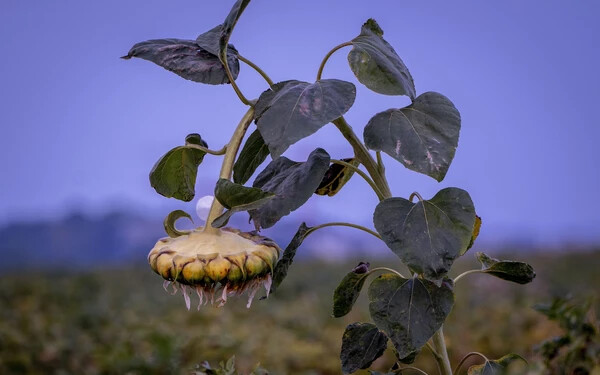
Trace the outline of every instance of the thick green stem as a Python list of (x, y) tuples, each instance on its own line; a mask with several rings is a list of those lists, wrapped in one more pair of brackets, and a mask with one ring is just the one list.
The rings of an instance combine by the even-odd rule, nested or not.
[(433, 341), (436, 351), (440, 356), (440, 358), (436, 357), (436, 361), (437, 360), (443, 375), (452, 375), (452, 370), (448, 355), (443, 332), (443, 327), (439, 327), (441, 328), (434, 334)]
[[(232, 171), (236, 156), (245, 134), (254, 117), (254, 107), (250, 107), (240, 121), (231, 138), (226, 147), (226, 152), (223, 160), (219, 178), (226, 179), (231, 179)], [(223, 207), (216, 198), (215, 198), (211, 206), (208, 217), (203, 231), (211, 232), (218, 232), (218, 228), (213, 228), (211, 224), (213, 220), (220, 216), (223, 211)]]
[(333, 121), (333, 122), (353, 148), (356, 156), (360, 162), (364, 165), (376, 186), (378, 187), (382, 196), (381, 200), (392, 197), (392, 195), (387, 181), (385, 177), (382, 173), (377, 163), (346, 121), (343, 117), (341, 117)]

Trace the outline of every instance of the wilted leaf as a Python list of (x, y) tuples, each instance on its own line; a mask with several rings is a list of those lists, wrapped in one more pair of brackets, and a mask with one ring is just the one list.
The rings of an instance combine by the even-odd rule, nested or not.
[(255, 107), (255, 116), (258, 129), (274, 158), (280, 156), (288, 147), (301, 139), (313, 134), (323, 126), (347, 112), (354, 102), (356, 94), (356, 89), (353, 83), (332, 79), (318, 81), (312, 84), (293, 80), (278, 83), (260, 95)]
[(418, 273), (424, 273), (428, 278), (438, 279), (444, 276), (449, 270), (454, 260), (465, 251), (471, 241), (475, 220), (475, 210), (469, 194), (464, 190), (456, 188), (447, 188), (439, 191), (431, 200), (425, 200), (414, 203), (402, 198), (389, 198), (379, 203), (374, 214), (374, 221), (375, 227), (388, 247), (407, 265), (414, 271)]
[(248, 4), (249, 4), (250, 0), (237, 0), (234, 4), (228, 15), (222, 25), (222, 27), (219, 42), (220, 56), (224, 56), (227, 51), (226, 45), (227, 46), (233, 30), (239, 18)]
[(360, 369), (366, 369), (378, 358), (383, 354), (387, 346), (388, 338), (375, 325), (368, 323), (354, 323), (347, 326), (342, 339), (342, 345), (340, 358), (342, 363), (342, 370), (344, 374), (350, 374), (355, 372)]
[(357, 299), (367, 278), (367, 273), (369, 269), (369, 263), (360, 262), (359, 265), (346, 275), (335, 290), (333, 298), (333, 317), (341, 317), (349, 313)]
[(228, 210), (213, 221), (211, 225), (218, 228), (226, 225), (229, 219), (235, 212), (246, 211), (259, 208), (274, 197), (274, 193), (266, 192), (258, 188), (250, 187), (246, 187), (242, 185), (234, 183), (226, 179), (219, 179), (215, 187), (215, 198)]
[(408, 169), (425, 174), (439, 181), (443, 180), (453, 159), (458, 143), (461, 121), (460, 114), (449, 99), (439, 93), (431, 92), (426, 92), (415, 99), (411, 105), (398, 109), (392, 109), (379, 113), (369, 120), (363, 135), (366, 147), (376, 151), (382, 151), (399, 161)]
[(233, 181), (240, 184), (246, 183), (261, 163), (262, 164), (269, 154), (269, 150), (258, 130), (255, 130), (248, 138), (235, 163), (233, 169)]
[(481, 252), (477, 252), (476, 255), (477, 259), (482, 263), (482, 272), (486, 273), (505, 280), (521, 284), (526, 284), (532, 281), (536, 275), (533, 269), (529, 264), (522, 262), (500, 260), (492, 258)]
[[(316, 194), (321, 195), (333, 196), (339, 192), (344, 185), (348, 182), (355, 172), (353, 169), (340, 164), (332, 163), (329, 168), (319, 186), (315, 192)], [(354, 165), (352, 166), (359, 167), (360, 162), (354, 158), (347, 158), (341, 160)]]
[(158, 193), (168, 198), (172, 197), (184, 201), (191, 201), (195, 195), (195, 186), (198, 166), (202, 161), (205, 155), (205, 152), (187, 145), (191, 143), (199, 145), (204, 147), (208, 147), (206, 142), (197, 134), (191, 134), (186, 137), (186, 146), (180, 146), (171, 150), (161, 157), (153, 167), (149, 176), (151, 185)]
[(472, 235), (471, 240), (466, 250), (459, 255), (464, 255), (474, 244), (475, 241), (479, 235), (481, 226), (482, 224), (482, 218), (477, 215), (476, 214), (475, 221), (475, 222)]
[(353, 48), (348, 55), (348, 61), (351, 68), (358, 80), (370, 89), (381, 94), (390, 95), (406, 95), (413, 99), (416, 95), (414, 83), (411, 75), (406, 66), (391, 46), (382, 38), (383, 32), (375, 20), (370, 19), (362, 26), (360, 35), (351, 41)]
[(508, 366), (513, 362), (517, 360), (521, 360), (527, 363), (522, 357), (516, 354), (509, 354), (499, 359), (495, 360), (486, 360), (484, 364), (471, 366), (468, 370), (468, 375), (508, 375)]
[(369, 287), (368, 293), (370, 302), (369, 308), (371, 316), (377, 327), (387, 334), (397, 351), (399, 358), (406, 358), (422, 348), (431, 337), (439, 330), (452, 308), (454, 301), (451, 281), (446, 279), (442, 283), (440, 287), (436, 286), (433, 282), (418, 278), (405, 279), (393, 274), (384, 274), (373, 281)]
[(177, 230), (175, 226), (175, 222), (179, 219), (184, 217), (188, 219), (193, 222), (192, 218), (189, 214), (182, 210), (176, 210), (168, 214), (163, 223), (165, 230), (169, 237), (174, 238), (184, 235), (189, 233), (191, 231), (181, 231)]
[[(199, 46), (196, 41), (179, 39), (156, 39), (135, 44), (123, 59), (129, 59), (133, 57), (141, 58), (152, 62), (186, 79), (197, 82), (216, 85), (219, 84), (229, 83), (224, 67), (218, 56)], [(230, 46), (231, 52), (227, 58), (230, 70), (234, 79), (236, 79), (239, 72), (239, 62), (237, 58), (237, 51)]]
[(330, 158), (327, 152), (320, 148), (316, 148), (309, 156), (306, 162), (295, 162), (283, 156), (275, 159), (259, 174), (252, 186), (275, 194), (276, 196), (258, 209), (249, 211), (251, 217), (257, 229), (271, 227), (281, 218), (303, 205), (312, 195), (320, 183), (329, 166)]
[(270, 293), (274, 293), (287, 275), (289, 268), (293, 262), (297, 249), (302, 243), (308, 230), (311, 228), (302, 223), (293, 238), (285, 249), (281, 258), (274, 267), (272, 283)]

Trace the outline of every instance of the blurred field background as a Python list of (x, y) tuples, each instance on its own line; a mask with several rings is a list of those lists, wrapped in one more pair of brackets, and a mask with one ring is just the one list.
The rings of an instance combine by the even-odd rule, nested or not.
[[(230, 300), (224, 308), (203, 307), (197, 312), (192, 299), (192, 311), (187, 311), (181, 294), (171, 296), (162, 289), (162, 279), (146, 267), (112, 268), (85, 271), (5, 272), (0, 278), (0, 374), (189, 374), (194, 365), (206, 360), (214, 364), (236, 354), (238, 368), (248, 372), (257, 362), (275, 374), (340, 374), (339, 354), (342, 332), (347, 324), (357, 321), (369, 321), (366, 298), (362, 295), (353, 311), (342, 319), (330, 317), (332, 292), (345, 273), (365, 257), (357, 257), (343, 262), (331, 262), (303, 260), (295, 264), (289, 277), (275, 295), (266, 300), (256, 300), (250, 309), (245, 308), (246, 300)], [(512, 351), (521, 354), (533, 363), (537, 360), (534, 346), (560, 332), (559, 327), (531, 308), (534, 304), (547, 302), (554, 296), (594, 297), (598, 306), (600, 278), (600, 251), (526, 254), (516, 250), (512, 253), (493, 253), (496, 257), (526, 260), (534, 266), (538, 276), (533, 283), (523, 286), (513, 284), (485, 275), (470, 275), (456, 285), (456, 303), (445, 329), (451, 358), (455, 364), (467, 352), (477, 350), (495, 358)], [(432, 374), (437, 373), (429, 353), (424, 351), (416, 362)], [(475, 266), (471, 252), (458, 262), (457, 272)], [(393, 363), (393, 358), (388, 354), (374, 364), (374, 369), (387, 370)], [(395, 259), (373, 261), (372, 266), (398, 266)]]

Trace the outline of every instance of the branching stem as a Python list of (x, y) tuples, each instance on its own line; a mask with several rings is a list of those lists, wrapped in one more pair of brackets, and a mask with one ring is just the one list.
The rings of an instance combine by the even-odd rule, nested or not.
[[(254, 107), (251, 106), (241, 119), (230, 140), (227, 145), (227, 149), (223, 160), (219, 178), (230, 179), (231, 177), (233, 166), (238, 151), (245, 134), (254, 117)], [(218, 233), (218, 228), (213, 228), (211, 224), (213, 220), (220, 216), (223, 210), (223, 206), (219, 203), (217, 199), (215, 198), (212, 204), (205, 224), (204, 231)]]
[(341, 222), (330, 222), (332, 223), (327, 223), (318, 225), (310, 228), (305, 234), (304, 236), (305, 238), (312, 233), (317, 230), (323, 228), (333, 226), (343, 226), (350, 227), (361, 230), (370, 234), (378, 238), (379, 239), (381, 239), (380, 235), (376, 232), (370, 229), (360, 225), (351, 223)]
[(353, 44), (350, 42), (346, 42), (341, 44), (340, 44), (335, 47), (329, 51), (323, 59), (320, 65), (317, 75), (316, 79), (317, 81), (321, 79), (322, 73), (325, 65), (328, 60), (333, 53), (342, 48), (346, 46), (350, 46)]
[(271, 88), (274, 84), (270, 77), (257, 65), (248, 59), (238, 54), (238, 59), (243, 62), (245, 63), (259, 73), (265, 80), (269, 85)]
[(237, 85), (230, 70), (227, 60), (227, 47), (220, 55), (220, 59), (225, 69), (229, 82), (236, 93), (238, 97), (242, 102), (244, 104), (249, 106), (253, 105), (243, 94)]
[(365, 179), (365, 180), (371, 187), (377, 195), (380, 200), (384, 199), (383, 198), (383, 195), (377, 186), (369, 176), (359, 168), (356, 166), (344, 161), (335, 159), (330, 159), (331, 163), (342, 165), (347, 167), (351, 169)]
[(381, 200), (388, 198), (392, 196), (390, 189), (384, 174), (380, 172), (378, 165), (364, 145), (356, 135), (343, 116), (333, 121), (333, 122), (353, 148), (356, 156), (361, 163), (365, 166), (373, 181), (380, 191), (382, 196)]

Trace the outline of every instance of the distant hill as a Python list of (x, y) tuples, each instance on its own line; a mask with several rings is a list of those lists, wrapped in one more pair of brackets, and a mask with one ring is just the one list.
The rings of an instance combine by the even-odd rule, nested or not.
[[(114, 212), (107, 215), (96, 217), (80, 213), (74, 213), (63, 219), (31, 222), (11, 223), (0, 229), (0, 251), (1, 255), (0, 269), (31, 268), (65, 268), (82, 267), (86, 268), (98, 266), (145, 263), (147, 254), (158, 238), (166, 236), (163, 227), (161, 217), (150, 217), (122, 212)], [(374, 241), (360, 232), (345, 228), (324, 230), (307, 240), (298, 257), (316, 257), (328, 259), (337, 259), (352, 254), (356, 256), (377, 246), (382, 254), (381, 245), (373, 245)], [(289, 224), (282, 221), (275, 230), (266, 230), (261, 234), (272, 237), (283, 249), (293, 236), (300, 222)], [(232, 219), (231, 224), (246, 230), (252, 230), (243, 214)], [(343, 232), (343, 236), (338, 235)]]

